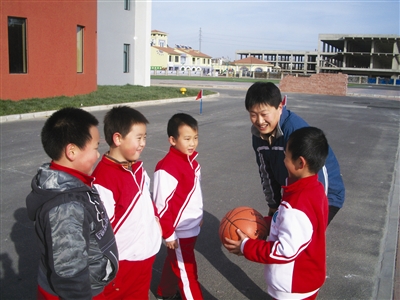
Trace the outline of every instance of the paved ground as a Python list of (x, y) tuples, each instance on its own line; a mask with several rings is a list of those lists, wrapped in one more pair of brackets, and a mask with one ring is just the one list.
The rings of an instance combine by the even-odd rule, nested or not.
[[(152, 85), (169, 86), (196, 87), (200, 87), (206, 89), (220, 88), (227, 89), (225, 88), (233, 89), (246, 90), (253, 83), (249, 82), (235, 82), (233, 85), (232, 82), (201, 81), (183, 80), (173, 80), (153, 79), (151, 82)], [(362, 97), (368, 97), (388, 99), (400, 100), (400, 86), (367, 85), (363, 86), (359, 85), (355, 85), (347, 89), (347, 96)]]
[[(294, 94), (289, 94), (288, 108), (305, 118), (310, 124), (322, 128), (327, 134), (328, 139), (339, 160), (347, 191), (345, 205), (332, 222), (327, 231), (328, 271), (326, 283), (321, 290), (319, 299), (393, 299), (394, 288), (400, 284), (399, 276), (395, 277), (396, 254), (398, 242), (399, 218), (399, 141), (400, 103), (392, 98), (360, 97), (340, 97)], [(244, 108), (245, 87), (210, 86), (202, 88), (213, 89), (219, 92), (219, 97), (206, 98), (203, 102), (203, 114), (199, 116), (199, 101), (189, 99), (182, 102), (168, 102), (158, 105), (146, 103), (138, 108), (149, 118), (148, 142), (142, 158), (148, 173), (152, 176), (155, 164), (168, 150), (166, 123), (170, 116), (179, 111), (190, 113), (198, 119), (200, 126), (199, 162), (202, 166), (202, 183), (205, 200), (204, 225), (196, 248), (199, 267), (199, 277), (206, 299), (268, 299), (262, 274), (262, 265), (249, 262), (242, 258), (230, 255), (220, 244), (217, 233), (220, 218), (231, 208), (240, 205), (249, 205), (264, 213), (268, 210), (262, 199), (262, 194), (251, 144), (248, 115)], [(39, 165), (48, 160), (41, 148), (39, 136), (45, 117), (1, 123), (0, 187), (1, 205), (1, 240), (0, 259), (1, 299), (35, 299), (37, 254), (32, 223), (27, 218), (24, 200), (30, 189), (30, 181)], [(152, 293), (159, 279), (165, 252), (162, 248), (153, 267)], [(105, 110), (92, 112), (102, 121)], [(102, 140), (101, 153), (107, 149)]]

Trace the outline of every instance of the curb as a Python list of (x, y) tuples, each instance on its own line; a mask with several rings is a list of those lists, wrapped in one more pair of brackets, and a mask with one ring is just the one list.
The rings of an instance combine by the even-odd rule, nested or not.
[(399, 239), (400, 234), (399, 230), (400, 216), (400, 153), (398, 148), (397, 156), (394, 168), (394, 175), (392, 181), (388, 199), (388, 205), (387, 210), (388, 212), (385, 229), (384, 236), (381, 247), (382, 255), (381, 257), (379, 274), (375, 299), (399, 299), (395, 295), (400, 294), (400, 271), (398, 268), (400, 265), (400, 250), (398, 246), (400, 242)]
[[(175, 98), (167, 99), (151, 100), (134, 102), (124, 103), (118, 103), (106, 105), (90, 106), (86, 107), (82, 107), (83, 110), (91, 112), (92, 111), (98, 111), (111, 109), (112, 107), (120, 105), (124, 105), (132, 107), (138, 107), (148, 105), (158, 105), (167, 103), (178, 102), (192, 101), (196, 99), (196, 97), (187, 97), (183, 98)], [(0, 117), (0, 124), (3, 123), (22, 120), (28, 120), (35, 119), (46, 118), (53, 114), (57, 110), (53, 110), (49, 111), (39, 112), (32, 113), (18, 114), (3, 116)], [(219, 97), (221, 95), (218, 93), (210, 95), (203, 96), (203, 100)]]
[(347, 93), (347, 96), (359, 97), (374, 98), (382, 98), (389, 99), (400, 100), (400, 96), (383, 95), (379, 94), (365, 94), (351, 93)]
[[(209, 88), (226, 89), (245, 90), (247, 90), (251, 84), (251, 81), (248, 86), (246, 85), (226, 85), (206, 84), (184, 84), (185, 87), (194, 88), (202, 88), (206, 89)], [(179, 87), (183, 86), (182, 84), (170, 83), (164, 83), (160, 82), (162, 83), (152, 84), (152, 86), (160, 86), (165, 87), (169, 86), (169, 87), (173, 86), (174, 87)]]

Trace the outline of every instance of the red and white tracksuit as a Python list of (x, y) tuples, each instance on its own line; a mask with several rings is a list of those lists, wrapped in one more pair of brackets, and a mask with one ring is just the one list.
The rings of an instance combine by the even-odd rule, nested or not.
[(119, 270), (115, 279), (105, 288), (104, 293), (107, 299), (149, 299), (149, 293), (153, 263), (161, 245), (161, 230), (156, 218), (156, 209), (150, 194), (150, 179), (143, 167), (143, 162), (139, 161), (133, 164), (130, 169), (103, 156), (92, 175), (96, 178), (95, 185), (104, 203), (113, 228), (119, 253)]
[(323, 186), (318, 180), (318, 174), (300, 179), (292, 184), (283, 187), (284, 191), (281, 204), (272, 219), (270, 234), (267, 241), (246, 239), (241, 246), (244, 256), (249, 260), (266, 264), (264, 273), (268, 288), (268, 293), (276, 299), (304, 299), (314, 296), (323, 284), (326, 276), (326, 241), (325, 234), (328, 221), (328, 202)]
[(161, 296), (170, 296), (174, 295), (178, 284), (181, 294), (184, 299), (203, 299), (197, 275), (197, 265), (195, 260), (194, 249), (195, 243), (200, 230), (200, 226), (203, 216), (203, 202), (200, 184), (200, 166), (195, 159), (199, 153), (195, 152), (189, 156), (171, 147), (166, 156), (157, 164), (154, 175), (154, 184), (153, 195), (158, 212), (163, 233), (163, 238), (167, 241), (173, 241), (178, 239), (179, 247), (173, 250), (168, 249), (168, 255), (164, 264), (161, 280), (157, 292)]

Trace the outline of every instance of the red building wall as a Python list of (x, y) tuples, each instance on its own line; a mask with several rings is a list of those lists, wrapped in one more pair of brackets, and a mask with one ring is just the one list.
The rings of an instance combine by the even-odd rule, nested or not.
[[(18, 100), (32, 98), (41, 98), (57, 96), (73, 96), (79, 94), (87, 94), (97, 89), (97, 0), (77, 0), (37, 1), (33, 0), (15, 1), (0, 1), (0, 16), (1, 20), (0, 37), (0, 60), (1, 64), (0, 77), (0, 100)], [(8, 34), (8, 17), (26, 18), (27, 68), (27, 74), (10, 74), (9, 69)], [(83, 59), (83, 73), (77, 73), (77, 36), (76, 32), (77, 26), (84, 26)]]
[(322, 73), (315, 74), (308, 77), (297, 77), (290, 75), (284, 77), (280, 82), (279, 87), (281, 92), (294, 93), (316, 94), (331, 95), (342, 96), (346, 96), (347, 94), (348, 75), (340, 73), (338, 74)]

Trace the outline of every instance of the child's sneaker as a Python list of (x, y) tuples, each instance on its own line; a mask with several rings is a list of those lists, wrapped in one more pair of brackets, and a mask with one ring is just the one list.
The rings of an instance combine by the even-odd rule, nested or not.
[(180, 300), (182, 299), (180, 294), (178, 290), (175, 295), (167, 297), (159, 296), (158, 294), (156, 297), (157, 300)]

